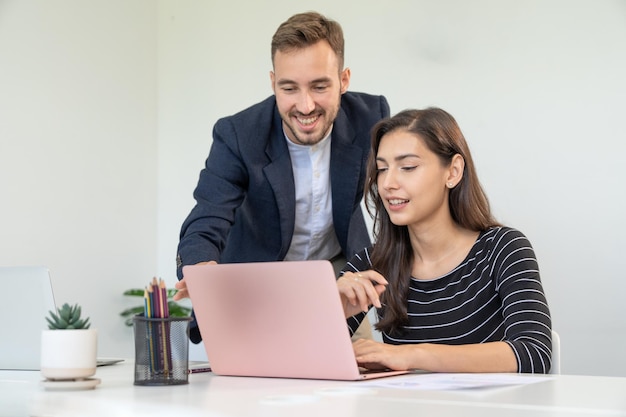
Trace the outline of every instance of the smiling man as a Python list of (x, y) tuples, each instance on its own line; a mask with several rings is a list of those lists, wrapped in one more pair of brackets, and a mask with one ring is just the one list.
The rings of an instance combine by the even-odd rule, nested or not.
[[(350, 256), (371, 243), (360, 205), (362, 199), (371, 129), (376, 122), (389, 115), (389, 106), (385, 97), (347, 91), (350, 80), (350, 68), (344, 68), (344, 41), (341, 26), (316, 12), (296, 14), (279, 26), (272, 39), (271, 54), (273, 67), (270, 78), (274, 95), (234, 115), (220, 119), (214, 126), (212, 147), (194, 193), (196, 204), (182, 226), (177, 257), (178, 299), (188, 296), (182, 270), (182, 266), (210, 262), (221, 263), (329, 259), (338, 271)], [(189, 338), (196, 343), (202, 340), (197, 328), (192, 322)]]
[(273, 54), (274, 71), (270, 72), (270, 76), (278, 110), (283, 121), (283, 129), (288, 139), (294, 143), (302, 145), (314, 145), (320, 142), (329, 134), (340, 107), (341, 97), (347, 90), (350, 79), (350, 72), (349, 68), (341, 70), (343, 62), (328, 42), (321, 40), (305, 48), (284, 51), (278, 50)]

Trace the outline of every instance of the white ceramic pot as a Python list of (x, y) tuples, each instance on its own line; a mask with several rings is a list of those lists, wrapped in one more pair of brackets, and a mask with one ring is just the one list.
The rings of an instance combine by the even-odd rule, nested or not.
[(95, 374), (96, 370), (97, 346), (97, 333), (96, 329), (66, 329), (62, 330), (43, 330), (41, 341), (41, 361), (40, 366), (42, 375), (46, 378), (52, 380), (61, 380), (82, 379), (87, 378)]

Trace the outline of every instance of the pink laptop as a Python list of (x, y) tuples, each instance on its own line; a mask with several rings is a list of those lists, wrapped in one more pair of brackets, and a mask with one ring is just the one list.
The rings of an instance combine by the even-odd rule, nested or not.
[(214, 373), (222, 375), (342, 380), (359, 380), (407, 373), (402, 371), (361, 372), (356, 362), (331, 263), (327, 261), (287, 261), (275, 262), (184, 266), (183, 271), (210, 365)]

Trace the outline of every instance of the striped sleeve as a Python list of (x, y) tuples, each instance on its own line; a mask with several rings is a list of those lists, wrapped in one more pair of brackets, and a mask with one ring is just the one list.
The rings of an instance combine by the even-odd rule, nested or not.
[(551, 367), (552, 342), (551, 337), (551, 319), (549, 309), (540, 279), (539, 268), (533, 248), (527, 238), (520, 232), (514, 229), (502, 228), (496, 236), (496, 240), (492, 255), (494, 259), (490, 263), (493, 269), (492, 273), (496, 278), (496, 290), (499, 294), (502, 301), (502, 311), (504, 323), (505, 340), (511, 347), (516, 355), (519, 373), (548, 373)]
[[(372, 267), (369, 257), (369, 248), (366, 248), (353, 256), (339, 274), (340, 277), (346, 272), (359, 272), (371, 269)], [(347, 323), (351, 336), (354, 334), (366, 316), (366, 313), (360, 313), (347, 319)]]

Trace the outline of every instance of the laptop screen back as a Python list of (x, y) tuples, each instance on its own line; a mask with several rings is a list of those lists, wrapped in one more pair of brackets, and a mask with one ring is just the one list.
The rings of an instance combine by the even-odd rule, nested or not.
[(0, 331), (0, 369), (7, 370), (39, 370), (40, 357), (41, 331), (48, 328), (45, 318), (49, 311), (55, 309), (53, 293), (48, 269), (44, 267), (32, 266), (20, 266), (18, 267), (0, 267), (0, 285), (4, 288), (9, 290), (0, 304)]
[(332, 267), (329, 261), (292, 261), (209, 265), (185, 266), (183, 271), (207, 354), (213, 373), (227, 375), (353, 380), (360, 378)]

